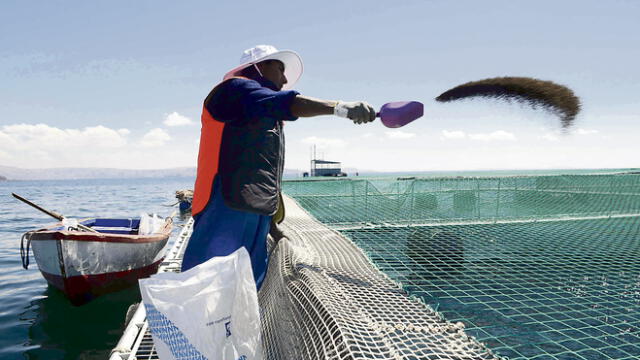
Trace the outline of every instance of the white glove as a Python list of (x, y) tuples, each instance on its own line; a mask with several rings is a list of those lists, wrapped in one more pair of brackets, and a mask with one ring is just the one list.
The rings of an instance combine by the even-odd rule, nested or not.
[(357, 102), (346, 102), (338, 101), (334, 108), (334, 115), (341, 117), (347, 118), (351, 119), (354, 123), (359, 124), (371, 122), (376, 119), (376, 111), (371, 105), (366, 102), (359, 101)]

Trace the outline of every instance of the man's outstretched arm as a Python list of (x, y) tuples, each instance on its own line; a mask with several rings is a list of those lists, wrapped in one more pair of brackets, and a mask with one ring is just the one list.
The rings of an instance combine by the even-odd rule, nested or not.
[(291, 107), (291, 114), (297, 117), (310, 117), (324, 115), (331, 115), (334, 113), (334, 109), (338, 102), (337, 101), (325, 100), (299, 95), (297, 95), (293, 101)]
[(293, 100), (291, 106), (291, 114), (296, 117), (310, 117), (324, 115), (335, 115), (351, 119), (355, 123), (365, 123), (373, 121), (376, 117), (376, 113), (372, 106), (365, 102), (347, 102), (318, 99), (301, 95), (297, 95)]

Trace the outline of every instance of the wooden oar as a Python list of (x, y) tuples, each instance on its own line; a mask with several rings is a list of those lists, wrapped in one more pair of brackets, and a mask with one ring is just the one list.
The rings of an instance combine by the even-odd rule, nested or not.
[[(47, 214), (48, 215), (53, 217), (60, 221), (63, 221), (64, 217), (64, 216), (53, 211), (48, 210), (41, 207), (26, 199), (21, 196), (14, 193), (12, 193), (12, 196), (21, 201)], [(91, 232), (97, 233), (99, 232), (91, 228), (81, 224), (78, 224), (78, 228), (79, 228), (83, 230)]]

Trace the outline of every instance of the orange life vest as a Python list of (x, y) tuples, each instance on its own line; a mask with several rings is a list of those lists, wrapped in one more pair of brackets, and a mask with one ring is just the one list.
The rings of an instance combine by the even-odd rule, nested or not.
[[(192, 216), (204, 210), (210, 198), (214, 179), (218, 172), (220, 160), (220, 154), (221, 144), (225, 123), (215, 120), (203, 103), (203, 108), (201, 118), (201, 134), (199, 146), (196, 181), (194, 187), (194, 193), (192, 203)], [(245, 77), (239, 76), (235, 76), (223, 81), (223, 82), (234, 78), (248, 79)], [(221, 83), (214, 87), (214, 91)]]
[[(205, 209), (211, 198), (214, 179), (219, 178), (223, 198), (226, 206), (239, 211), (246, 211), (269, 216), (274, 215), (278, 209), (280, 185), (284, 158), (284, 135), (282, 131), (282, 120), (271, 119), (247, 124), (239, 123), (230, 124), (215, 119), (207, 108), (207, 101), (218, 90), (219, 84), (210, 93), (203, 106), (201, 120), (202, 124), (197, 169), (197, 174), (192, 205), (192, 214), (196, 215)], [(234, 77), (248, 79), (244, 77)]]
[(212, 189), (213, 181), (218, 171), (221, 141), (225, 124), (214, 119), (204, 105), (201, 120), (202, 124), (197, 167), (197, 175), (194, 188), (194, 192), (192, 204), (192, 214), (195, 215), (203, 210), (206, 206), (210, 198)]

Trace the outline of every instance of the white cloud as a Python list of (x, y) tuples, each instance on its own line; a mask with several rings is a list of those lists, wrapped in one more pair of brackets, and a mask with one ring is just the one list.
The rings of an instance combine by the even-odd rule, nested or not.
[(347, 142), (341, 139), (335, 138), (325, 138), (313, 136), (307, 137), (302, 139), (301, 142), (305, 144), (315, 145), (320, 148), (341, 148), (346, 146)]
[(463, 139), (467, 136), (466, 135), (463, 131), (453, 131), (443, 130), (442, 132), (442, 136), (446, 139)]
[(174, 112), (167, 115), (164, 121), (163, 120), (164, 125), (171, 127), (189, 125), (193, 123), (193, 121), (187, 117), (180, 114), (176, 112)]
[(82, 132), (81, 136), (84, 136), (93, 139), (92, 142), (95, 145), (103, 147), (118, 147), (126, 144), (126, 139), (124, 139), (122, 134), (112, 129), (100, 125), (95, 127), (88, 127)]
[(600, 131), (589, 129), (584, 129), (580, 128), (576, 130), (576, 134), (581, 135), (586, 135), (595, 134), (599, 132)]
[(469, 134), (469, 138), (473, 140), (486, 141), (484, 142), (495, 141), (516, 141), (516, 138), (514, 134), (502, 130), (498, 130), (490, 133), (485, 133)]
[[(14, 145), (16, 141), (16, 140), (6, 133), (1, 130), (0, 131), (0, 146), (2, 146), (9, 147)], [(2, 128), (6, 128), (6, 126)]]
[(93, 127), (87, 127), (83, 129), (62, 129), (54, 127), (42, 123), (33, 125), (29, 124), (23, 124), (7, 125), (2, 127), (0, 139), (4, 139), (3, 144), (13, 144), (22, 148), (36, 148), (41, 150), (45, 150), (49, 148), (90, 147), (102, 147), (111, 148), (120, 147), (126, 144), (126, 139), (117, 131), (100, 125)]
[(548, 133), (539, 137), (539, 138), (550, 141), (559, 141), (559, 137), (556, 135), (552, 133)]
[(515, 135), (511, 133), (502, 130), (498, 130), (490, 133), (482, 133), (468, 134), (463, 131), (456, 130), (450, 131), (446, 130), (442, 130), (442, 135), (441, 139), (450, 139), (455, 140), (468, 138), (472, 140), (485, 141), (485, 142), (492, 141), (515, 141), (516, 139)]
[(45, 124), (13, 124), (11, 125), (0, 125), (0, 165), (24, 168), (89, 167), (100, 167), (145, 169), (184, 166), (195, 166), (198, 148), (196, 134), (186, 135), (178, 142), (172, 143), (170, 147), (161, 145), (172, 139), (165, 130), (156, 129), (146, 132), (121, 128), (114, 129), (103, 126), (94, 126), (82, 128), (61, 128)]
[(160, 128), (154, 128), (145, 134), (141, 139), (140, 144), (144, 147), (157, 147), (162, 146), (171, 139), (171, 136), (164, 130)]
[(102, 163), (104, 156), (117, 153), (127, 148), (129, 144), (126, 138), (118, 131), (101, 125), (77, 129), (64, 129), (40, 123), (41, 124), (17, 124), (0, 126), (0, 153), (2, 153), (3, 165), (23, 167), (49, 167), (66, 166), (70, 167), (91, 166), (97, 166)]
[(414, 133), (405, 132), (397, 130), (395, 131), (388, 131), (385, 133), (388, 138), (393, 139), (405, 139), (412, 138), (416, 136)]

